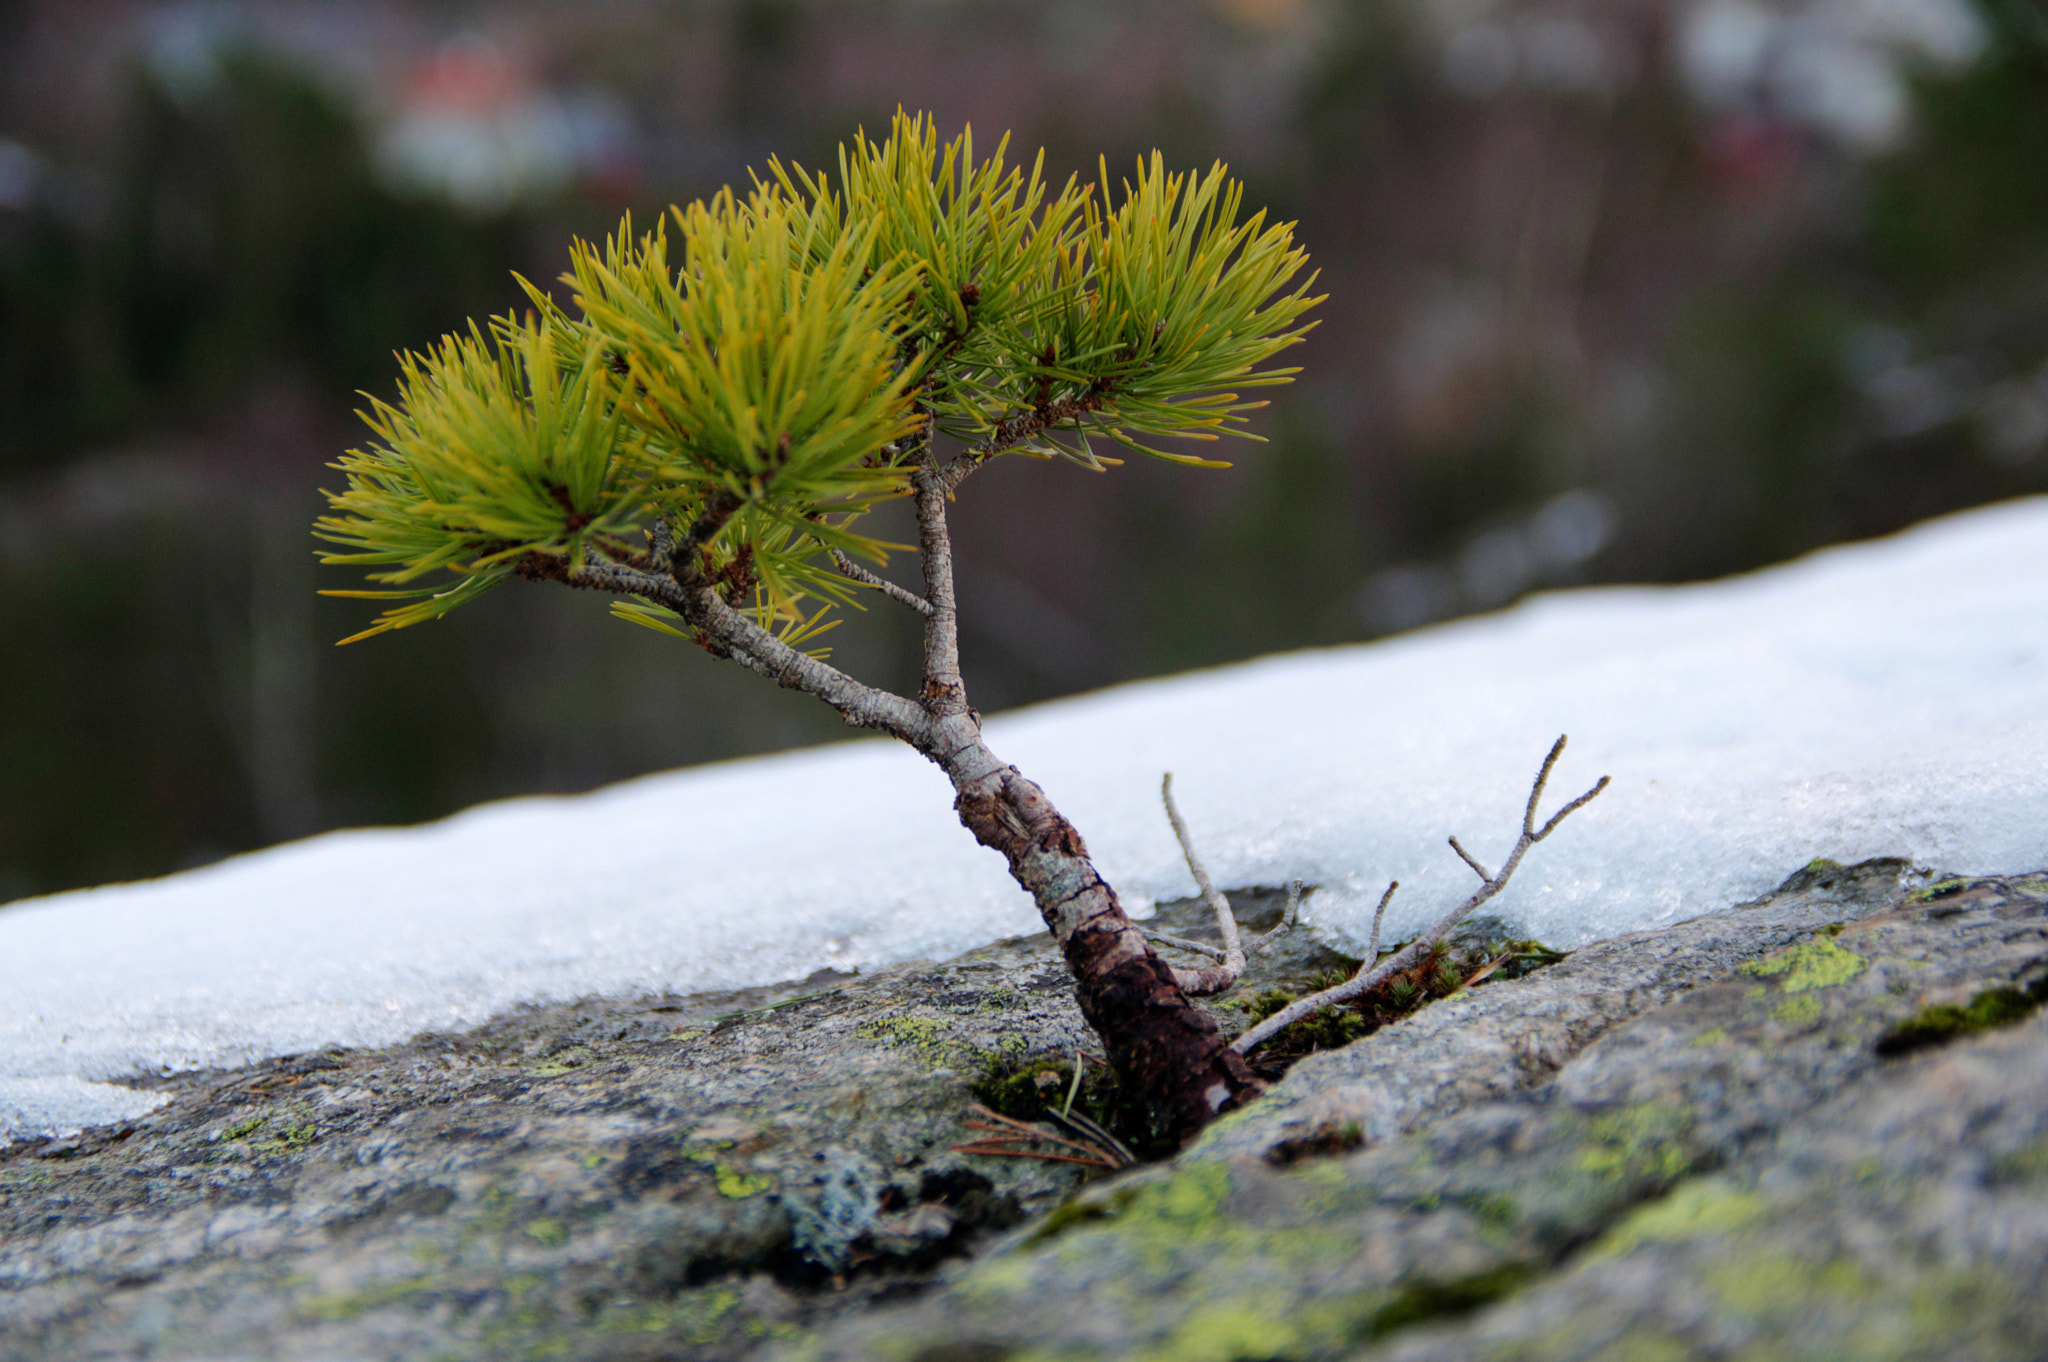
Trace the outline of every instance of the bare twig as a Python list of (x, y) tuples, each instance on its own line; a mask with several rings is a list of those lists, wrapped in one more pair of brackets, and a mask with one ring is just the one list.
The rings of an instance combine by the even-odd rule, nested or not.
[[(1482, 887), (1409, 945), (1376, 964), (1371, 950), (1353, 978), (1335, 987), (1297, 1000), (1245, 1032), (1233, 1044), (1238, 1053), (1246, 1053), (1293, 1023), (1333, 1005), (1362, 995), (1397, 973), (1410, 967), (1473, 911), (1503, 890), (1529, 848), (1548, 837), (1569, 814), (1579, 809), (1605, 789), (1610, 779), (1603, 775), (1593, 787), (1563, 807), (1538, 829), (1535, 823), (1538, 804), (1549, 777), (1567, 742), (1562, 735), (1548, 752), (1534, 782), (1516, 843), (1498, 873), (1486, 879)], [(1395, 887), (1391, 885), (1376, 912), (1372, 948), (1376, 952), (1379, 918)], [(1466, 855), (1467, 864), (1477, 865)]]
[(925, 710), (910, 700), (863, 684), (819, 659), (795, 650), (724, 600), (699, 564), (678, 555), (672, 574), (659, 574), (594, 558), (575, 568), (552, 556), (529, 553), (514, 566), (523, 577), (647, 599), (674, 610), (694, 629), (697, 640), (717, 655), (730, 658), (789, 689), (805, 692), (832, 706), (850, 726), (876, 728), (927, 752), (932, 746), (932, 724)]
[(1399, 881), (1391, 881), (1378, 902), (1372, 921), (1367, 948), (1363, 960), (1368, 964), (1376, 960), (1384, 914), (1391, 899), (1399, 887)]
[(1262, 945), (1276, 938), (1280, 933), (1291, 929), (1296, 925), (1304, 887), (1304, 881), (1297, 876), (1291, 881), (1280, 921), (1273, 930), (1263, 935), (1259, 940)]
[(1478, 876), (1482, 883), (1489, 881), (1492, 877), (1491, 873), (1485, 869), (1483, 865), (1464, 849), (1455, 836), (1451, 836), (1448, 840), (1452, 848)]
[(838, 549), (830, 549), (828, 554), (841, 574), (872, 588), (927, 617), (932, 614), (933, 608), (929, 601), (861, 566)]
[[(1219, 965), (1196, 970), (1173, 969), (1176, 981), (1185, 993), (1198, 996), (1214, 995), (1234, 986), (1243, 975), (1246, 960), (1234, 914), (1226, 897), (1216, 889), (1194, 848), (1189, 832), (1172, 796), (1172, 774), (1167, 772), (1162, 779), (1161, 796), (1168, 819), (1203, 898), (1213, 912), (1222, 941)], [(1194, 944), (1175, 941), (1184, 948)]]
[(1148, 931), (1146, 934), (1149, 940), (1156, 944), (1206, 956), (1221, 961), (1225, 959), (1225, 952), (1222, 948), (1206, 943), (1162, 932)]

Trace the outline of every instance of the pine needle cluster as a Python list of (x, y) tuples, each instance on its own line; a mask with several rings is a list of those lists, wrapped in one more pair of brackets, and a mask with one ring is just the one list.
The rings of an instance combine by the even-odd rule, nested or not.
[[(1287, 225), (1243, 213), (1242, 190), (1220, 164), (1203, 173), (1169, 173), (1155, 152), (1124, 182), (1047, 184), (1041, 153), (1028, 170), (1006, 162), (1007, 141), (978, 161), (970, 131), (942, 145), (929, 117), (898, 115), (884, 142), (858, 137), (839, 151), (836, 177), (772, 160), (749, 188), (678, 208), (643, 233), (629, 219), (606, 241), (573, 245), (567, 306), (521, 279), (531, 306), (402, 357), (396, 402), (373, 400), (364, 416), (375, 438), (337, 463), (347, 480), (315, 531), (336, 547), (322, 561), (367, 566), (376, 589), (330, 593), (395, 601), (361, 637), (434, 619), (515, 574), (570, 580), (595, 563), (666, 573), (669, 553), (689, 554), (729, 602), (796, 647), (830, 627), (832, 607), (856, 603), (857, 581), (835, 568), (833, 554), (882, 562), (889, 546), (857, 530), (862, 514), (909, 491), (912, 475), (950, 441), (956, 478), (988, 458), (1014, 451), (1102, 468), (1117, 447), (1184, 463), (1214, 463), (1149, 442), (1245, 434), (1246, 390), (1287, 381), (1294, 369), (1259, 367), (1304, 335), (1313, 279)], [(663, 604), (629, 594), (613, 608), (634, 622), (692, 637), (691, 626)]]

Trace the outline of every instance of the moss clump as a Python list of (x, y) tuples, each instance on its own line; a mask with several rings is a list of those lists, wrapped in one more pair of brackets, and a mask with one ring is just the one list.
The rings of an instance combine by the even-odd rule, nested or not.
[(1977, 993), (1966, 1005), (1934, 1004), (1887, 1031), (1874, 1045), (1878, 1055), (1899, 1056), (2019, 1022), (2048, 1002), (2048, 979), (2043, 979), (2024, 989), (2001, 987)]
[[(1438, 945), (1424, 951), (1414, 965), (1392, 976), (1360, 997), (1300, 1020), (1258, 1048), (1248, 1061), (1262, 1077), (1275, 1078), (1308, 1053), (1341, 1047), (1370, 1034), (1434, 1001), (1462, 990), (1468, 980), (1485, 972), (1473, 987), (1520, 978), (1567, 957), (1534, 940), (1479, 940), (1454, 949)], [(1263, 1021), (1299, 998), (1339, 985), (1354, 976), (1356, 962), (1312, 976), (1301, 990), (1271, 989), (1237, 1003), (1251, 1024)]]
[(997, 1052), (988, 1055), (970, 1090), (976, 1101), (1005, 1116), (1028, 1122), (1043, 1122), (1068, 1109), (1068, 1094), (1073, 1093), (1072, 1111), (1103, 1126), (1142, 1160), (1165, 1157), (1177, 1150), (1180, 1144), (1161, 1128), (1153, 1110), (1137, 1091), (1124, 1082), (1117, 1069), (1098, 1060), (1084, 1059), (1080, 1087), (1074, 1090), (1074, 1058)]

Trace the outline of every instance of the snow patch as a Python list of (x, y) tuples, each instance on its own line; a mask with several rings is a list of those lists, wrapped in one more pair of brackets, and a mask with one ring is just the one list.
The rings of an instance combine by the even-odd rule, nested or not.
[[(1474, 879), (1444, 843), (1450, 833), (1490, 864), (1511, 845), (1530, 777), (1556, 734), (1571, 733), (1546, 808), (1611, 773), (1614, 785), (1535, 851), (1495, 907), (1524, 930), (1562, 948), (1669, 923), (1763, 892), (1809, 859), (1900, 855), (1953, 872), (2019, 871), (2048, 860), (2048, 498), (1975, 511), (1746, 577), (1692, 587), (1579, 590), (1372, 645), (1287, 655), (1048, 704), (990, 720), (990, 745), (1048, 789), (1135, 911), (1194, 891), (1157, 802), (1164, 770), (1217, 881), (1231, 887), (1311, 882), (1304, 919), (1339, 943), (1359, 943), (1383, 883), (1403, 882), (1387, 920), (1390, 940), (1414, 931), (1467, 893)], [(0, 1136), (133, 1118), (157, 1099), (103, 1083), (139, 1073), (237, 1064), (326, 1045), (383, 1046), (429, 1028), (464, 1028), (521, 1001), (732, 987), (952, 953), (1039, 925), (1029, 901), (955, 820), (945, 779), (904, 747), (866, 741), (649, 777), (579, 797), (522, 799), (480, 807), (427, 827), (341, 831), (155, 881), (70, 893), (0, 909)]]

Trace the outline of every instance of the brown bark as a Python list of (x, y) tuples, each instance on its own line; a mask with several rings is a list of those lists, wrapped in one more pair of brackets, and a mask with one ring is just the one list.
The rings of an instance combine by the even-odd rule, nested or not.
[[(1258, 1093), (1262, 1086), (1206, 1013), (1192, 1004), (1175, 981), (1173, 969), (1159, 958), (1091, 863), (1081, 838), (1036, 785), (1009, 767), (999, 767), (964, 783), (955, 804), (963, 823), (980, 841), (1005, 855), (1014, 879), (1032, 895), (1075, 977), (1078, 1003), (1124, 1081), (1149, 1098), (1160, 1133), (1184, 1142), (1218, 1113)], [(975, 756), (992, 762), (992, 755), (977, 742)]]

